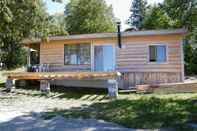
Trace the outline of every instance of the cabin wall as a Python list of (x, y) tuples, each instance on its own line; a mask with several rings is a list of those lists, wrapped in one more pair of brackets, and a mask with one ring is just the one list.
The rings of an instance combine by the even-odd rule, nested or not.
[[(181, 45), (182, 41), (182, 35), (179, 34), (175, 35), (168, 35), (146, 36), (142, 36), (124, 37), (122, 40), (123, 46), (122, 50), (116, 47), (116, 70), (121, 72), (123, 74), (121, 83), (124, 88), (128, 88), (136, 85), (137, 84), (149, 84), (166, 83), (179, 82), (183, 80), (183, 74), (182, 47)], [(85, 70), (86, 71), (91, 70), (91, 65), (64, 65), (64, 44), (90, 43), (93, 44), (117, 44), (117, 39), (113, 38), (105, 38), (101, 39), (93, 39), (73, 40), (55, 41), (47, 43), (42, 43), (40, 46), (40, 64), (50, 64), (51, 71), (81, 71)], [(151, 63), (150, 64), (148, 54), (149, 49), (148, 47), (153, 44), (165, 44), (167, 47), (167, 62), (161, 64)]]
[[(128, 88), (133, 87), (136, 85), (143, 84), (150, 84), (169, 83), (180, 82), (184, 79), (182, 73), (184, 66), (183, 68), (182, 55), (182, 40), (175, 37), (170, 38), (170, 40), (168, 36), (168, 39), (154, 39), (150, 40), (140, 41), (133, 42), (127, 41), (123, 43), (123, 48), (121, 49), (117, 49), (116, 60), (116, 66), (117, 70), (123, 73), (122, 79), (124, 84), (124, 87)], [(153, 63), (149, 62), (149, 46), (152, 45), (156, 45), (159, 44), (166, 45), (167, 49), (167, 62), (163, 63)]]
[(78, 71), (84, 71), (82, 70), (86, 71), (91, 69), (91, 66), (89, 65), (64, 65), (64, 43), (60, 43), (60, 45), (58, 42), (58, 44), (54, 42), (55, 43), (49, 42), (51, 43), (44, 43), (40, 45), (40, 64), (49, 64), (49, 67), (50, 71), (76, 71), (80, 70)]
[[(124, 49), (117, 49), (117, 54), (116, 58), (117, 64), (117, 70), (119, 70), (121, 72), (181, 72), (182, 65), (181, 64), (181, 41), (145, 41), (143, 42), (128, 42), (123, 44)], [(166, 45), (167, 47), (167, 62), (161, 63), (155, 63), (149, 62), (149, 46), (152, 45), (156, 45), (159, 44)]]
[(126, 88), (131, 88), (137, 85), (146, 84), (155, 85), (153, 84), (168, 83), (173, 83), (180, 82), (181, 80), (181, 73), (177, 72), (178, 73), (172, 72), (126, 72), (128, 73), (123, 73), (122, 79), (123, 83), (123, 87)]

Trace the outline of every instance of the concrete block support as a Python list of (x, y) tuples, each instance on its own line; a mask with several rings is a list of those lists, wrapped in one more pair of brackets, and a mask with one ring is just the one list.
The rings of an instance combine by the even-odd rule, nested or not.
[(42, 93), (46, 93), (46, 94), (50, 93), (50, 82), (47, 80), (41, 80), (40, 83), (40, 90)]
[(6, 82), (6, 90), (10, 92), (13, 92), (15, 88), (15, 80), (11, 79), (8, 78)]
[(109, 79), (108, 82), (108, 93), (109, 97), (113, 98), (117, 98), (118, 96), (118, 84), (117, 80), (111, 79)]

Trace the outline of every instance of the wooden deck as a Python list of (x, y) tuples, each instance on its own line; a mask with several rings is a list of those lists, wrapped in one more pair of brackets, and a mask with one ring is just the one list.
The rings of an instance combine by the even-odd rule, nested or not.
[(4, 75), (6, 75), (8, 79), (19, 80), (60, 80), (67, 79), (84, 80), (98, 79), (100, 80), (115, 79), (122, 75), (118, 72), (18, 72), (16, 73), (8, 73)]

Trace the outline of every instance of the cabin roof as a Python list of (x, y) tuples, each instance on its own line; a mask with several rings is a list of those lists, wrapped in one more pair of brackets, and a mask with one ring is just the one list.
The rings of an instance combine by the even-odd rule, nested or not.
[[(113, 38), (117, 37), (117, 33), (115, 32), (113, 33), (100, 33), (84, 34), (75, 35), (61, 36), (57, 36), (49, 37), (48, 39), (49, 41), (53, 41), (70, 40), (87, 39), (91, 39), (106, 38)], [(186, 32), (186, 30), (184, 29), (172, 29), (168, 30), (152, 30), (140, 31), (126, 32), (122, 32), (121, 35), (122, 37), (137, 36), (145, 36), (160, 35), (164, 35), (181, 34), (185, 34)], [(24, 42), (22, 43), (26, 44), (41, 43), (41, 39), (26, 39), (22, 41)]]

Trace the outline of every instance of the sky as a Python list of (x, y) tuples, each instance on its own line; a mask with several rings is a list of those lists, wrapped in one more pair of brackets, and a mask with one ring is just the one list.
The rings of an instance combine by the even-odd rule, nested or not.
[[(129, 17), (130, 13), (131, 1), (133, 0), (106, 0), (106, 2), (108, 5), (112, 5), (114, 14), (116, 18), (120, 19), (122, 27), (122, 30), (126, 29), (127, 27), (128, 29), (128, 24), (127, 26), (126, 21)], [(46, 7), (49, 14), (62, 13), (64, 12), (65, 5), (70, 1), (68, 0), (63, 0), (63, 3), (60, 4), (60, 3), (51, 2), (51, 0), (44, 0), (45, 4), (46, 2)], [(162, 0), (147, 0), (148, 4), (160, 3), (164, 1)]]

